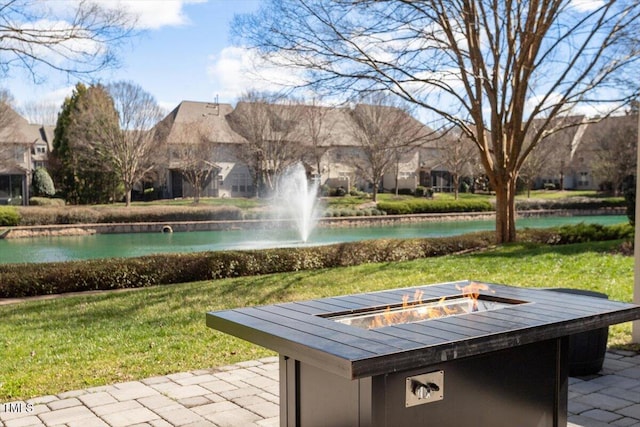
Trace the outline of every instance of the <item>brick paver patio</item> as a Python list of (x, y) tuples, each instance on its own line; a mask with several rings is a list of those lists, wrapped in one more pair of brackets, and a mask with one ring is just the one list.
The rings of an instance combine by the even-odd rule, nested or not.
[[(203, 427), (222, 427), (279, 426), (278, 393), (278, 361), (276, 356), (222, 367), (150, 378), (142, 380), (67, 392), (52, 396), (43, 396), (23, 401), (0, 403), (0, 425), (7, 427), (172, 427), (176, 426)], [(630, 352), (608, 351), (604, 368), (599, 375), (583, 378), (571, 378), (569, 389), (569, 427), (600, 427), (605, 426), (640, 427), (640, 356)]]

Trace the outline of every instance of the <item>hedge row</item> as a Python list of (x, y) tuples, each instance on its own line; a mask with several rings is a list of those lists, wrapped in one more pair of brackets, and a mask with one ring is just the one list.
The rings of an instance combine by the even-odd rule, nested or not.
[(31, 206), (19, 208), (20, 221), (18, 225), (25, 226), (59, 224), (108, 223), (162, 222), (179, 221), (233, 220), (242, 220), (242, 211), (239, 207), (229, 206), (152, 206), (122, 208), (112, 207), (45, 207)]
[[(493, 205), (488, 201), (474, 200), (457, 200), (453, 201), (443, 200), (428, 200), (418, 198), (394, 201), (382, 201), (377, 204), (377, 208), (389, 214), (394, 215), (429, 213), (468, 212), (482, 212), (491, 211), (495, 209)], [(624, 198), (620, 197), (614, 198), (597, 199), (584, 197), (586, 198), (573, 198), (554, 200), (518, 200), (516, 203), (516, 210), (548, 210), (561, 209), (592, 210), (606, 208), (617, 208), (626, 206)]]
[(552, 200), (516, 200), (516, 210), (534, 210), (547, 209), (545, 210), (562, 209), (591, 210), (605, 208), (610, 208), (627, 207), (623, 197), (605, 198), (571, 197), (571, 198)]
[[(10, 264), (0, 265), (0, 298), (20, 297), (82, 291), (133, 288), (244, 276), (358, 265), (365, 263), (404, 261), (484, 248), (493, 244), (495, 237), (494, 232), (480, 232), (460, 236), (423, 239), (384, 239), (345, 243), (314, 247), (240, 251), (231, 251), (178, 254), (164, 254), (133, 258), (35, 264)], [(524, 230), (519, 233), (519, 240), (552, 244), (572, 243), (600, 239), (619, 239), (629, 236), (633, 229), (630, 225), (620, 226), (579, 225), (550, 229)]]
[(131, 288), (242, 276), (356, 265), (360, 263), (401, 261), (441, 255), (488, 246), (494, 239), (493, 233), (485, 232), (466, 236), (431, 239), (383, 239), (304, 248), (286, 248), (262, 250), (208, 252), (183, 254), (163, 254), (133, 258), (32, 264), (10, 264), (0, 265), (0, 298), (29, 296), (81, 291)]
[(335, 217), (341, 217), (364, 216), (377, 216), (386, 215), (386, 212), (382, 211), (383, 210), (373, 208), (361, 209), (345, 207), (340, 207), (336, 208), (326, 209), (323, 216), (328, 218)]
[(418, 198), (395, 201), (383, 201), (377, 203), (378, 209), (392, 215), (414, 214), (423, 213), (439, 213), (462, 212), (484, 212), (493, 210), (493, 206), (490, 202), (481, 200), (456, 200), (452, 201), (446, 200), (428, 200)]
[(560, 245), (615, 240), (623, 240), (625, 245), (629, 244), (633, 245), (634, 227), (628, 223), (606, 226), (598, 224), (588, 224), (580, 223), (580, 224), (560, 226), (543, 229), (522, 229), (517, 231), (517, 238), (519, 242), (525, 242), (550, 245)]
[(0, 206), (0, 226), (15, 226), (19, 224), (20, 220), (20, 216), (16, 208), (12, 206)]

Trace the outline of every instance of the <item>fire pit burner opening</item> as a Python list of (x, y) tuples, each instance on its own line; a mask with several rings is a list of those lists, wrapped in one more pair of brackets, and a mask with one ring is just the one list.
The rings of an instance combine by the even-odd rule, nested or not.
[(401, 303), (382, 307), (373, 307), (356, 311), (332, 313), (321, 316), (341, 323), (365, 329), (375, 329), (390, 326), (424, 321), (428, 320), (477, 312), (493, 311), (511, 306), (525, 303), (525, 301), (502, 298), (490, 295), (476, 294), (466, 294), (449, 296), (431, 300), (423, 301), (418, 291), (411, 302), (406, 295)]

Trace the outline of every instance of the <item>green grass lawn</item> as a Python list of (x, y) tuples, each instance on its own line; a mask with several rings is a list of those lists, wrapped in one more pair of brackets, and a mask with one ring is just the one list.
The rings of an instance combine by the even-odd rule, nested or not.
[[(578, 191), (574, 190), (570, 191), (548, 190), (533, 190), (528, 197), (526, 192), (521, 193), (516, 196), (517, 200), (537, 199), (540, 200), (555, 200), (577, 198), (611, 198), (613, 197), (594, 191)], [(324, 198), (325, 202), (328, 206), (339, 207), (353, 207), (371, 201), (370, 197), (362, 197), (347, 196), (343, 197), (338, 197)], [(457, 197), (461, 200), (495, 200), (495, 196), (491, 194), (485, 194), (459, 193)], [(392, 193), (378, 193), (378, 201), (383, 201), (413, 199), (415, 197), (410, 195), (396, 195)], [(434, 193), (434, 200), (455, 200), (455, 194), (453, 193)]]
[[(631, 301), (633, 285), (633, 258), (609, 253), (617, 242), (605, 242), (551, 247), (534, 245), (514, 244), (483, 252), (397, 263), (370, 264), (353, 267), (192, 283), (94, 295), (86, 295), (0, 306), (0, 401), (13, 400), (170, 373), (218, 366), (269, 355), (269, 351), (205, 327), (205, 312), (212, 310), (289, 301), (456, 280), (471, 279), (529, 287), (567, 287), (589, 289), (607, 293), (611, 299)], [(630, 324), (610, 328), (610, 345), (628, 343), (630, 339)]]
[[(204, 197), (200, 199), (199, 204), (203, 205), (220, 206), (234, 206), (243, 209), (248, 209), (257, 208), (268, 204), (268, 200), (255, 198), (246, 198), (236, 197), (232, 198), (210, 197)], [(189, 206), (193, 205), (193, 198), (186, 198), (184, 199), (177, 199), (173, 200), (165, 199), (148, 202), (133, 202), (131, 206), (147, 206), (151, 205), (172, 206)], [(125, 207), (124, 203), (116, 203), (103, 206), (107, 207), (120, 206)]]

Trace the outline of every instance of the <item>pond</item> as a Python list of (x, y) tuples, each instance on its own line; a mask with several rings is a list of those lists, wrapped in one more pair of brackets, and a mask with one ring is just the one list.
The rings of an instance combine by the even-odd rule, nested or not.
[[(315, 228), (306, 244), (298, 241), (294, 231), (282, 230), (244, 230), (158, 233), (101, 234), (85, 236), (44, 237), (17, 239), (0, 239), (0, 263), (15, 263), (24, 262), (33, 263), (119, 257), (133, 257), (157, 253), (188, 252), (271, 248), (277, 247), (310, 246), (371, 239), (388, 238), (420, 238), (450, 236), (479, 231), (494, 230), (495, 220), (464, 220), (466, 221), (424, 222), (390, 226), (345, 228)], [(604, 225), (623, 223), (628, 221), (626, 216), (601, 216), (550, 217), (538, 218), (522, 218), (517, 221), (517, 228), (542, 228), (568, 224), (587, 223), (598, 223)]]

